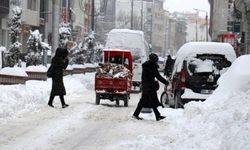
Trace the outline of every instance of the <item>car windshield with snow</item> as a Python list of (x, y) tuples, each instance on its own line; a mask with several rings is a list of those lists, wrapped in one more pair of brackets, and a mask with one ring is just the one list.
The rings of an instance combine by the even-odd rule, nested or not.
[(229, 68), (236, 57), (233, 47), (231, 45), (223, 43), (207, 42), (191, 42), (185, 44), (181, 47), (177, 53), (176, 57), (176, 61), (174, 65), (173, 70), (172, 76), (170, 80), (171, 81), (169, 86), (165, 88), (165, 90), (161, 96), (161, 101), (163, 105), (167, 106), (171, 106), (176, 108), (181, 107), (186, 103), (193, 100), (204, 100), (210, 96), (217, 87), (217, 81), (222, 74)]

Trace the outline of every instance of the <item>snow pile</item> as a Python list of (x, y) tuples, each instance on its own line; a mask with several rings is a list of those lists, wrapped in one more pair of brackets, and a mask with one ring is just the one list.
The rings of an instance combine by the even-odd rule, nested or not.
[[(39, 111), (45, 106), (46, 106), (49, 98), (52, 82), (51, 78), (46, 81), (42, 81), (30, 80), (26, 81), (25, 85), (0, 85), (0, 92), (1, 90), (0, 99), (0, 122), (8, 119), (9, 118), (13, 118), (24, 113), (29, 112)], [(66, 96), (66, 100), (67, 100), (67, 96), (71, 96), (78, 95), (82, 93), (82, 91), (89, 89), (93, 89), (93, 87), (89, 87), (90, 83), (93, 85), (92, 80), (90, 80), (90, 75), (92, 78), (93, 74), (89, 73), (84, 75), (82, 74), (73, 75), (65, 76), (64, 78), (64, 82), (67, 94)], [(57, 96), (54, 101), (56, 106), (61, 104), (57, 104)]]
[(123, 65), (117, 64), (113, 64), (107, 63), (109, 64), (104, 64), (99, 68), (97, 70), (97, 75), (100, 76), (105, 76), (115, 78), (119, 78), (128, 77), (130, 75), (130, 71)]
[(248, 68), (248, 64), (250, 63), (250, 55), (239, 57), (232, 65), (226, 73), (222, 75), (219, 81), (219, 86), (212, 95), (205, 102), (191, 102), (185, 105), (185, 110), (162, 109), (162, 115), (166, 115), (167, 117), (164, 121), (166, 126), (166, 130), (163, 129), (161, 135), (147, 135), (147, 133), (139, 135), (132, 141), (123, 141), (118, 146), (112, 147), (115, 149), (131, 150), (144, 149), (152, 149), (150, 148), (168, 150), (172, 149), (181, 150), (185, 149), (200, 150), (219, 150), (223, 149), (232, 150), (250, 150), (250, 144), (249, 142), (250, 132), (250, 70), (242, 68)]
[(213, 67), (213, 61), (211, 60), (207, 60), (195, 59), (192, 61), (192, 65), (193, 63), (196, 67), (195, 69), (195, 73), (202, 72), (211, 72), (215, 69), (217, 68)]

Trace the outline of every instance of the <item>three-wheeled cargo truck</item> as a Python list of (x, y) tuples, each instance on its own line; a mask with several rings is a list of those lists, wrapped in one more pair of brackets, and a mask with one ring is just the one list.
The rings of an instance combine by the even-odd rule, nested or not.
[(133, 66), (133, 62), (131, 53), (129, 50), (113, 49), (104, 49), (103, 63), (99, 64), (100, 67), (97, 70), (95, 77), (95, 84), (96, 100), (96, 104), (99, 105), (101, 99), (107, 99), (111, 101), (116, 101), (116, 105), (119, 105), (119, 101), (122, 100), (124, 101), (124, 106), (127, 107), (130, 96), (132, 84)]

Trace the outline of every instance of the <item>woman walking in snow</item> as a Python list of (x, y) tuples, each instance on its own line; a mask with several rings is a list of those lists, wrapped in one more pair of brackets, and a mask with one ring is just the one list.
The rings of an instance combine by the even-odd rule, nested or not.
[(161, 105), (158, 99), (157, 92), (158, 88), (155, 79), (156, 78), (161, 82), (166, 85), (170, 84), (159, 74), (158, 69), (158, 57), (156, 54), (152, 53), (149, 56), (149, 60), (142, 64), (142, 96), (133, 115), (133, 117), (139, 120), (143, 120), (142, 119), (139, 115), (142, 108), (152, 108), (155, 114), (156, 120), (158, 121), (165, 118), (164, 116), (161, 116), (157, 108), (158, 106), (162, 106)]
[(68, 50), (66, 49), (61, 48), (57, 48), (55, 55), (52, 60), (51, 64), (53, 69), (52, 82), (52, 89), (51, 91), (49, 100), (48, 104), (50, 107), (54, 107), (53, 105), (53, 101), (55, 96), (59, 96), (61, 101), (62, 107), (63, 108), (70, 106), (67, 104), (65, 104), (64, 97), (65, 94), (66, 96), (66, 92), (63, 81), (63, 70), (67, 68), (68, 62)]

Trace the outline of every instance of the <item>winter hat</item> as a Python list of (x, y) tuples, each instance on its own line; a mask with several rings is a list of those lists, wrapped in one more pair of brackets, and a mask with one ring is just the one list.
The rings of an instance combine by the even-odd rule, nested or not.
[(158, 61), (158, 57), (155, 53), (151, 53), (149, 56), (149, 60), (150, 60), (157, 63)]

